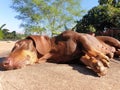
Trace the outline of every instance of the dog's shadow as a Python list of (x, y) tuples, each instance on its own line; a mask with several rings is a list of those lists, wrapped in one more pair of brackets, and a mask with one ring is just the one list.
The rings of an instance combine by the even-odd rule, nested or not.
[(4, 61), (5, 57), (0, 57), (0, 71), (5, 71), (2, 67), (2, 62)]
[[(69, 63), (67, 64), (73, 68), (73, 70), (77, 70), (80, 74), (81, 73), (85, 75), (89, 75), (97, 77), (96, 73), (95, 73), (90, 69), (88, 68), (84, 65), (80, 63)], [(0, 57), (0, 65), (1, 67), (3, 60), (4, 62), (5, 57)], [(0, 67), (0, 71), (7, 71), (5, 70)]]
[[(81, 73), (85, 75), (90, 75), (95, 77), (99, 77), (94, 71), (86, 67), (83, 63), (80, 62), (78, 63), (78, 62), (73, 64), (69, 64), (72, 68), (73, 66), (73, 70), (76, 70)], [(111, 62), (120, 63), (119, 60), (120, 62), (120, 56), (119, 58), (115, 58), (111, 59)]]
[(70, 66), (74, 69), (72, 70), (76, 70), (80, 73), (85, 74), (83, 75), (88, 75), (96, 77), (98, 77), (98, 76), (95, 72), (88, 68), (84, 65), (80, 63), (76, 63), (78, 64), (69, 64), (69, 66)]
[(6, 57), (0, 57), (0, 63), (2, 63), (5, 58)]

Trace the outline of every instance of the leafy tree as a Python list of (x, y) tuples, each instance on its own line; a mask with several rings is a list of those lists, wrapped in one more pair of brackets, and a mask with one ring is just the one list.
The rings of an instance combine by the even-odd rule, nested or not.
[(3, 39), (4, 37), (4, 35), (3, 30), (4, 30), (3, 27), (7, 24), (3, 24), (0, 28), (0, 39)]
[[(10, 32), (10, 30), (3, 27), (7, 26), (5, 25), (7, 24), (3, 24), (0, 28), (0, 40), (5, 40), (12, 39), (13, 40), (18, 39), (22, 36), (24, 35), (22, 35), (20, 36), (20, 35), (15, 32), (17, 31), (14, 31)], [(19, 37), (17, 36), (18, 34), (19, 36)]]
[(6, 24), (3, 24), (0, 28), (1, 31), (5, 25), (6, 27)]
[(9, 33), (9, 29), (3, 29), (2, 31), (4, 35), (3, 38), (4, 39), (8, 39)]
[(12, 31), (11, 33), (12, 39), (16, 39), (16, 31)]
[[(93, 9), (89, 10), (87, 14), (83, 16), (83, 18), (79, 21), (77, 23), (76, 27), (76, 31), (81, 32), (87, 32), (88, 30), (88, 28), (91, 24), (96, 30), (96, 31), (100, 30), (102, 31), (106, 28), (114, 28), (112, 27), (120, 28), (120, 8), (115, 5), (111, 5), (108, 1), (115, 1), (113, 0), (98, 0), (102, 2), (99, 3), (101, 4), (97, 6), (92, 8)], [(119, 4), (117, 3), (116, 3), (117, 5)]]
[(12, 8), (18, 12), (19, 12), (19, 15), (16, 16), (16, 18), (21, 20), (24, 22), (20, 25), (24, 27), (25, 27), (27, 33), (29, 30), (29, 34), (34, 33), (32, 32), (36, 33), (40, 33), (39, 34), (43, 31), (48, 30), (52, 32), (54, 32), (51, 34), (55, 34), (53, 33), (55, 32), (59, 32), (56, 30), (61, 30), (59, 29), (65, 26), (63, 25), (66, 25), (70, 27), (71, 23), (76, 20), (80, 17), (82, 12), (84, 11), (82, 9), (81, 11), (80, 4), (80, 0), (11, 0), (13, 1)]
[(98, 0), (99, 4), (102, 5), (111, 4), (112, 5), (116, 4), (116, 0)]
[(95, 32), (97, 30), (91, 25), (90, 24), (87, 28), (87, 30), (89, 30), (91, 32)]
[(3, 33), (0, 29), (0, 40), (3, 39)]
[(108, 4), (114, 6), (114, 7), (118, 7), (120, 4), (120, 0), (98, 0), (98, 1), (100, 5), (104, 5)]

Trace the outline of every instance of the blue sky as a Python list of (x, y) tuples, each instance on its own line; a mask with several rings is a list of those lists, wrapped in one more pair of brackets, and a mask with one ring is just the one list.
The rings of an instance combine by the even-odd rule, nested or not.
[[(0, 0), (0, 10), (1, 8), (0, 13), (0, 26), (4, 24), (6, 24), (5, 28), (7, 28), (12, 31), (14, 31), (14, 30), (18, 32), (23, 32), (23, 30), (24, 29), (20, 28), (20, 23), (23, 23), (21, 21), (15, 18), (15, 16), (19, 13), (16, 12), (12, 9), (10, 7), (12, 3), (12, 0)], [(82, 8), (88, 10), (92, 8), (93, 7), (98, 5), (98, 0), (82, 0), (81, 5)]]

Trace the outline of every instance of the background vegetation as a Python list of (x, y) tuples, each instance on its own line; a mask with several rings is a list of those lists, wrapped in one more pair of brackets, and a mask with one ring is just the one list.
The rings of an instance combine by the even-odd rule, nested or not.
[(78, 32), (92, 32), (103, 31), (107, 28), (120, 28), (120, 0), (98, 0), (99, 4), (98, 6), (94, 7), (90, 10), (89, 10), (87, 14), (85, 14), (81, 20), (77, 21), (76, 30)]
[(3, 27), (7, 26), (5, 25), (7, 24), (2, 24), (4, 25), (0, 26), (0, 40), (15, 40), (20, 39), (26, 36), (23, 34), (19, 34), (15, 32), (17, 31), (14, 31), (10, 32), (10, 30)]
[(79, 20), (81, 16), (84, 11), (85, 10), (81, 10), (80, 4), (80, 0), (11, 0), (13, 1), (13, 5), (11, 6), (15, 11), (19, 13), (20, 14), (16, 16), (16, 18), (21, 20), (24, 22), (20, 25), (25, 28), (25, 33), (28, 34), (40, 34), (44, 32), (47, 33), (47, 32), (53, 36), (55, 34), (59, 34), (63, 28), (64, 26), (66, 30), (67, 29), (71, 27), (72, 29), (72, 23), (73, 25), (74, 21)]
[(22, 22), (21, 27), (24, 27), (25, 31), (24, 35), (16, 33), (16, 31), (10, 32), (9, 33), (9, 29), (5, 29), (4, 27), (6, 24), (1, 25), (0, 30), (0, 39), (17, 39), (27, 36), (25, 35), (36, 34), (46, 34), (50, 36), (52, 36), (58, 34), (64, 30), (72, 29), (78, 32), (82, 32), (85, 33), (103, 31), (107, 29), (105, 28), (118, 28), (120, 31), (120, 0), (98, 0), (99, 4), (98, 6), (94, 7), (91, 9), (85, 14), (84, 13), (86, 11), (81, 9), (80, 0), (12, 0), (12, 3), (11, 8), (13, 8), (19, 14), (15, 17), (18, 19), (23, 21)]

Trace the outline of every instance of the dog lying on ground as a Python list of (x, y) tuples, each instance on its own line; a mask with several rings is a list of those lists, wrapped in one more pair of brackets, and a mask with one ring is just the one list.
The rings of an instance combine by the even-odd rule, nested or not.
[(88, 66), (95, 72), (100, 76), (102, 76), (106, 74), (107, 73), (107, 69), (109, 66), (109, 60), (114, 57), (114, 54), (118, 55), (120, 54), (118, 49), (120, 48), (120, 42), (117, 40), (111, 37), (105, 36), (96, 36), (96, 37), (91, 35), (82, 33), (78, 33), (73, 31), (67, 30), (69, 31), (66, 31), (57, 36), (50, 38), (46, 36), (31, 35), (26, 38), (15, 43), (15, 45), (12, 50), (8, 57), (2, 62), (2, 66), (1, 67), (8, 70), (11, 69), (15, 69), (23, 67), (27, 65), (31, 65), (37, 63), (49, 62), (60, 63), (66, 63), (74, 61), (81, 61), (86, 65)]

